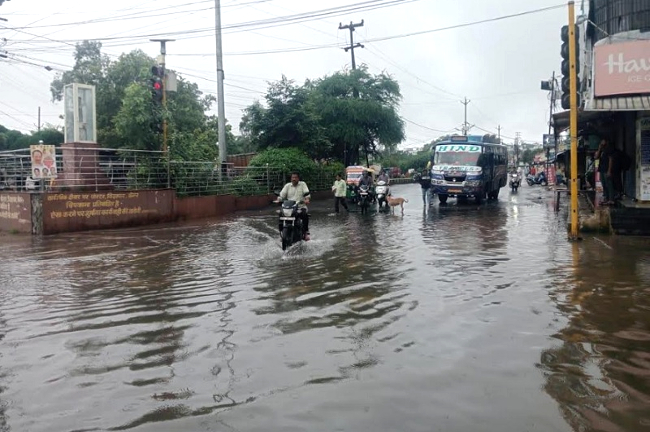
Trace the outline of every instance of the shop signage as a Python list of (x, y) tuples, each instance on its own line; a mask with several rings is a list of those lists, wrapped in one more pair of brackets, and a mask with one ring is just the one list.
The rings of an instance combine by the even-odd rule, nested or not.
[(599, 45), (594, 48), (594, 64), (595, 96), (599, 97), (617, 95), (650, 93), (650, 40), (638, 40), (636, 41)]

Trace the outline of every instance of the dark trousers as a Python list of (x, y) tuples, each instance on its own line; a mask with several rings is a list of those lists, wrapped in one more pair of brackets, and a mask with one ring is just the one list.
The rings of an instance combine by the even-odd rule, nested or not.
[(335, 197), (335, 212), (338, 213), (339, 213), (339, 202), (344, 207), (346, 211), (349, 211), (346, 201), (346, 197)]
[(600, 179), (603, 189), (604, 200), (608, 202), (614, 200), (614, 194), (615, 194), (614, 190), (613, 177), (608, 177), (606, 172), (600, 172)]
[(306, 209), (301, 209), (298, 213), (299, 217), (302, 219), (303, 229), (303, 233), (308, 233), (309, 231), (309, 217), (308, 210)]
[(618, 172), (614, 171), (612, 175), (612, 180), (614, 192), (614, 198), (620, 198), (623, 194), (624, 190), (623, 183), (623, 179), (622, 172)]

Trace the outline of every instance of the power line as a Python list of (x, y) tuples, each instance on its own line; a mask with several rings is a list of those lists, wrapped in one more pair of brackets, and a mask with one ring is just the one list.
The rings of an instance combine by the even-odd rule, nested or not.
[[(261, 20), (251, 21), (238, 23), (222, 26), (222, 29), (239, 29), (240, 32), (252, 27), (270, 28), (320, 19), (324, 17), (346, 14), (353, 12), (366, 11), (384, 8), (418, 1), (420, 0), (366, 0), (368, 1), (331, 8), (284, 16)], [(196, 29), (136, 36), (121, 36), (110, 38), (98, 38), (92, 39), (98, 41), (157, 37), (161, 36), (203, 33), (215, 31), (211, 26), (207, 28)], [(21, 30), (18, 28), (13, 28), (7, 27), (8, 30)], [(76, 23), (67, 23), (64, 25), (73, 25)], [(52, 26), (62, 26), (65, 24), (57, 24)]]
[[(544, 12), (566, 6), (560, 5), (513, 14), (456, 25), (403, 34), (367, 39), (365, 43), (372, 42), (379, 42), (389, 40), (409, 37), (422, 34), (438, 32), (461, 28), (518, 17), (531, 14)], [(121, 36), (99, 38), (91, 39), (95, 41), (105, 41), (130, 40), (132, 42), (105, 46), (109, 48), (113, 47), (128, 46), (136, 42), (141, 39), (167, 35), (183, 35), (210, 32), (214, 30), (210, 29), (200, 29), (143, 35)], [(321, 49), (338, 48), (343, 47), (339, 44), (325, 44), (323, 45), (314, 45), (310, 47), (290, 47), (273, 50), (255, 51), (223, 53), (229, 56), (238, 55), (242, 56), (251, 55), (276, 54), (316, 50)], [(70, 43), (80, 42), (83, 40), (58, 40), (48, 39), (49, 41), (74, 46)], [(215, 53), (197, 53), (195, 54), (183, 54), (189, 56), (211, 56)], [(245, 23), (229, 26), (225, 26), (222, 28), (235, 28), (232, 26), (243, 26)], [(198, 36), (179, 37), (179, 39), (184, 40), (193, 38)], [(42, 51), (50, 51), (55, 48), (49, 47), (44, 47)], [(439, 90), (449, 94), (454, 94), (442, 89)], [(13, 43), (28, 42), (17, 40)], [(40, 36), (26, 33), (37, 37), (41, 37)], [(47, 42), (45, 41), (32, 41), (35, 42)], [(425, 81), (418, 77), (420, 81), (425, 82)], [(202, 35), (200, 37), (206, 37)]]
[[(377, 56), (380, 57), (398, 69), (414, 78), (418, 81), (422, 82), (430, 86), (439, 92), (446, 93), (450, 95), (454, 96), (456, 95), (446, 90), (432, 84), (417, 76), (411, 72), (403, 68), (396, 63), (392, 61), (389, 57), (384, 54), (377, 48), (368, 47), (368, 51)], [(436, 96), (438, 96), (433, 93), (429, 93)]]
[(402, 116), (400, 118), (405, 121), (414, 125), (430, 131), (442, 133), (449, 133), (453, 131), (454, 130), (447, 130), (447, 131), (431, 128), (427, 126), (422, 125), (406, 118)]

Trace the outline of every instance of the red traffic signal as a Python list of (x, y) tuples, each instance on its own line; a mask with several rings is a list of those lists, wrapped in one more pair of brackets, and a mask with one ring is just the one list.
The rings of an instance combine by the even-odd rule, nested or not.
[(152, 98), (154, 102), (154, 103), (158, 104), (162, 103), (163, 99), (163, 85), (162, 81), (158, 78), (154, 78), (150, 80), (151, 84), (151, 88)]

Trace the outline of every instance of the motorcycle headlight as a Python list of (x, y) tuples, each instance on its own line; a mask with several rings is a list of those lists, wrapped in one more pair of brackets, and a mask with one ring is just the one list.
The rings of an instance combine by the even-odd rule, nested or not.
[(293, 210), (294, 209), (283, 209), (283, 216), (288, 217), (292, 216)]

